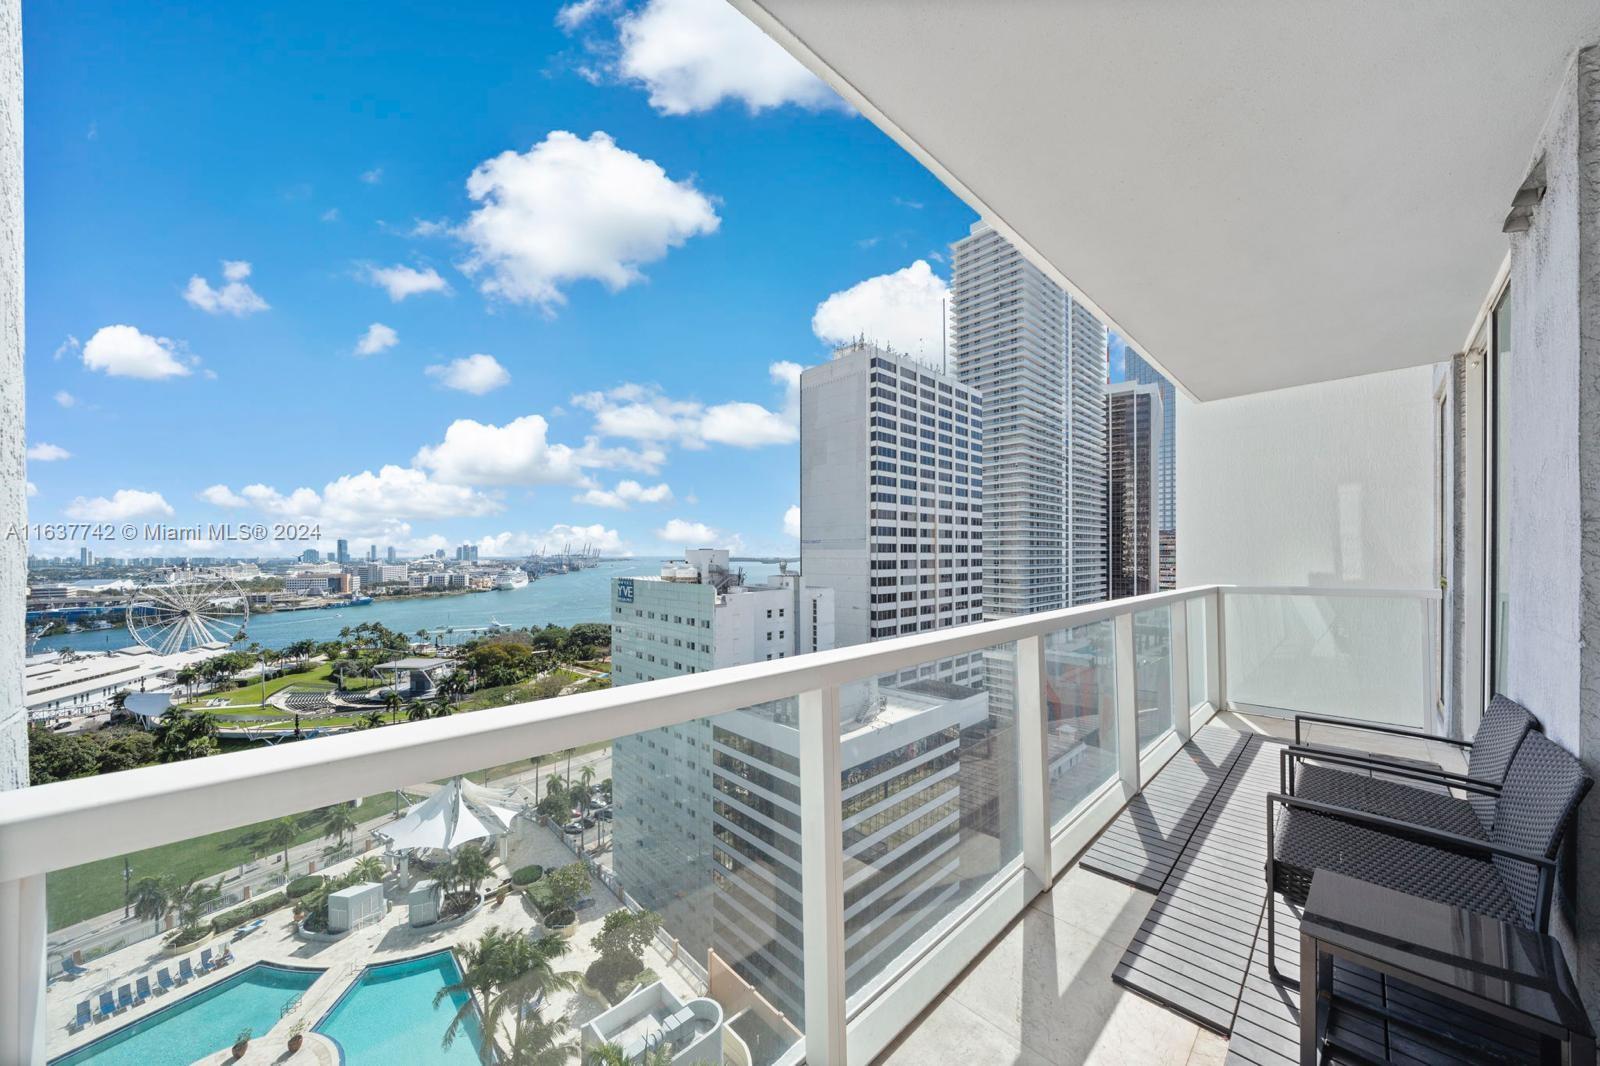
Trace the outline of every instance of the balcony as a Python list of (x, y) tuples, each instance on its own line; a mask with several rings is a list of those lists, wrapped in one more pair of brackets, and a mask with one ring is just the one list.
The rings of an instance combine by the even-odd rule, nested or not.
[[(1285, 710), (1357, 710), (1425, 738), (1433, 719), (1438, 592), (1201, 586), (456, 717), (33, 788), (11, 795), (0, 814), (0, 927), (12, 965), (0, 970), (6, 1060), (80, 1062), (127, 1052), (199, 1060), (251, 1028), (250, 1056), (276, 1057), (294, 1032), (314, 1048), (367, 1039), (378, 1023), (418, 1054), (436, 1044), (450, 1012), (431, 998), (470, 969), (486, 932), (555, 937), (567, 947), (553, 965), (586, 980), (544, 990), (563, 1043), (625, 997), (628, 984), (599, 994), (594, 941), (611, 913), (653, 911), (662, 925), (640, 948), (637, 984), (668, 1003), (712, 999), (722, 1010), (724, 1060), (756, 1063), (926, 1061), (927, 1047), (970, 1049), (974, 1060), (1080, 1061), (1148, 1046), (1155, 1061), (1213, 1061), (1221, 1039), (1113, 983), (1114, 972), (1157, 896), (1098, 874), (1122, 861), (1095, 852), (1137, 812), (1208, 795), (1206, 760), (1247, 733), (1281, 731)], [(615, 819), (568, 834), (530, 809), (552, 778), (612, 783)], [(394, 812), (445, 807), (455, 831), (489, 862), (475, 880), (441, 864)], [(120, 907), (84, 907), (86, 894), (121, 903), (125, 855), (133, 883), (154, 875), (215, 890), (122, 918)], [(450, 1053), (514, 1039), (514, 1011), (486, 1023), (460, 995), (466, 1019)], [(378, 904), (343, 923), (307, 893), (320, 877)], [(526, 871), (570, 867), (583, 854), (561, 916)], [(227, 868), (195, 868), (206, 839), (237, 848)], [(325, 830), (328, 811), (360, 800), (347, 832)], [(362, 989), (403, 977), (401, 989), (379, 1000)], [(158, 992), (186, 963), (196, 976)], [(1134, 850), (1171, 852), (1161, 840), (1142, 840)]]

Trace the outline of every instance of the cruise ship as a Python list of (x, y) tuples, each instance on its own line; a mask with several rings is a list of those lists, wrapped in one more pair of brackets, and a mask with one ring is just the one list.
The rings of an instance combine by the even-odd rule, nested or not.
[(494, 587), (498, 590), (513, 590), (525, 587), (529, 582), (527, 575), (520, 569), (510, 569), (501, 572), (496, 578)]

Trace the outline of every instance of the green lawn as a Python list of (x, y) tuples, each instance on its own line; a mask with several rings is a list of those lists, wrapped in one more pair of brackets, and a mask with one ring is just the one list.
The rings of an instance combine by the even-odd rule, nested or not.
[[(522, 759), (468, 774), (469, 779), (481, 784), (487, 784), (498, 779), (534, 770), (531, 759)], [(540, 784), (553, 772), (565, 775), (566, 759), (552, 754), (542, 761), (538, 767)], [(605, 749), (611, 747), (612, 741), (601, 741), (574, 749), (573, 757)]]
[[(473, 711), (494, 708), (532, 701), (535, 697), (535, 688), (537, 681), (531, 680), (520, 684), (480, 689), (465, 696), (456, 707), (457, 711)], [(555, 670), (553, 675), (560, 678), (564, 686), (580, 679), (580, 675), (567, 670)]]
[[(324, 663), (316, 665), (305, 671), (285, 675), (266, 681), (265, 692), (269, 696), (287, 687), (296, 686), (308, 689), (331, 690), (336, 686), (329, 678), (332, 673), (332, 665)], [(257, 680), (241, 688), (198, 696), (186, 703), (187, 707), (205, 709), (205, 705), (214, 699), (224, 699), (229, 706), (245, 706), (260, 705), (263, 701), (263, 685)]]
[[(212, 880), (219, 874), (233, 869), (267, 851), (261, 842), (272, 823), (268, 821), (137, 852), (127, 856), (134, 880), (147, 876), (197, 877)], [(49, 873), (47, 880), (48, 927), (53, 930), (121, 908), (123, 901), (123, 857), (119, 856)], [(396, 806), (394, 792), (386, 792), (365, 798), (354, 813), (359, 823), (393, 812)], [(309, 812), (299, 816), (298, 844), (324, 836), (316, 815)]]

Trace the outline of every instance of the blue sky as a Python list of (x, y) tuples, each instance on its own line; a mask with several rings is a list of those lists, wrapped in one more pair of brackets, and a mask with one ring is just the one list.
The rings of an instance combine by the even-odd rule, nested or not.
[[(945, 251), (976, 216), (933, 178), (719, 0), (589, 1), (560, 10), (542, 5), (211, 5), (70, 2), (29, 7), (26, 21), (28, 419), (31, 521), (313, 522), (323, 535), (416, 550), (473, 539), (490, 552), (516, 553), (569, 539), (648, 554), (713, 539), (762, 554), (796, 549), (785, 520), (798, 495), (792, 387), (797, 368), (826, 359), (830, 337), (857, 333), (936, 350)], [(143, 545), (114, 544), (101, 554), (144, 553)]]

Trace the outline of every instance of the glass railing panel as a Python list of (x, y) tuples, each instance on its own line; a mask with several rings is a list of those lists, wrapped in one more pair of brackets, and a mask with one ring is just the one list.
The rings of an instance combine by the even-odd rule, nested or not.
[(1228, 593), (1225, 612), (1228, 695), (1231, 703), (1285, 711), (1328, 714), (1422, 729), (1429, 685), (1427, 609), (1437, 606), (1419, 597), (1397, 596), (1268, 593)]
[(1050, 633), (1043, 639), (1048, 789), (1050, 798), (1049, 816), (1053, 827), (1061, 825), (1085, 800), (1118, 775), (1118, 742), (1114, 658), (1114, 623), (1109, 620)]
[(895, 976), (954, 921), (966, 903), (1020, 862), (1016, 712), (1016, 644), (1010, 643), (880, 676), (841, 689), (845, 955), (847, 1009)]
[(1138, 745), (1141, 753), (1173, 727), (1171, 639), (1170, 607), (1162, 606), (1136, 612), (1133, 617), (1133, 643), (1136, 663), (1135, 670)]
[(1185, 601), (1183, 608), (1187, 614), (1187, 622), (1189, 699), (1192, 710), (1197, 709), (1206, 703), (1209, 683), (1209, 649), (1205, 622), (1206, 616), (1206, 599), (1198, 597)]
[[(626, 1045), (645, 1035), (680, 1055), (697, 1047), (739, 1046), (754, 1066), (776, 1062), (800, 1042), (804, 1022), (795, 700), (791, 699), (568, 750), (518, 758), (460, 777), (429, 781), (53, 873), (48, 878), (50, 986), (46, 994), (50, 1055), (69, 1063), (191, 1062), (225, 1051), (248, 1029), (251, 1049), (281, 1055), (293, 1034), (330, 1054), (336, 1041), (348, 1062), (462, 1063), (532, 1060), (541, 1043), (567, 1047), (575, 1061), (606, 1040)], [(630, 998), (646, 1020), (626, 1029), (596, 1025), (598, 1015)], [(667, 1024), (685, 1006), (695, 1018), (687, 1027)], [(520, 1059), (511, 1054), (517, 1018), (522, 1018)], [(512, 975), (466, 992), (492, 971)]]

